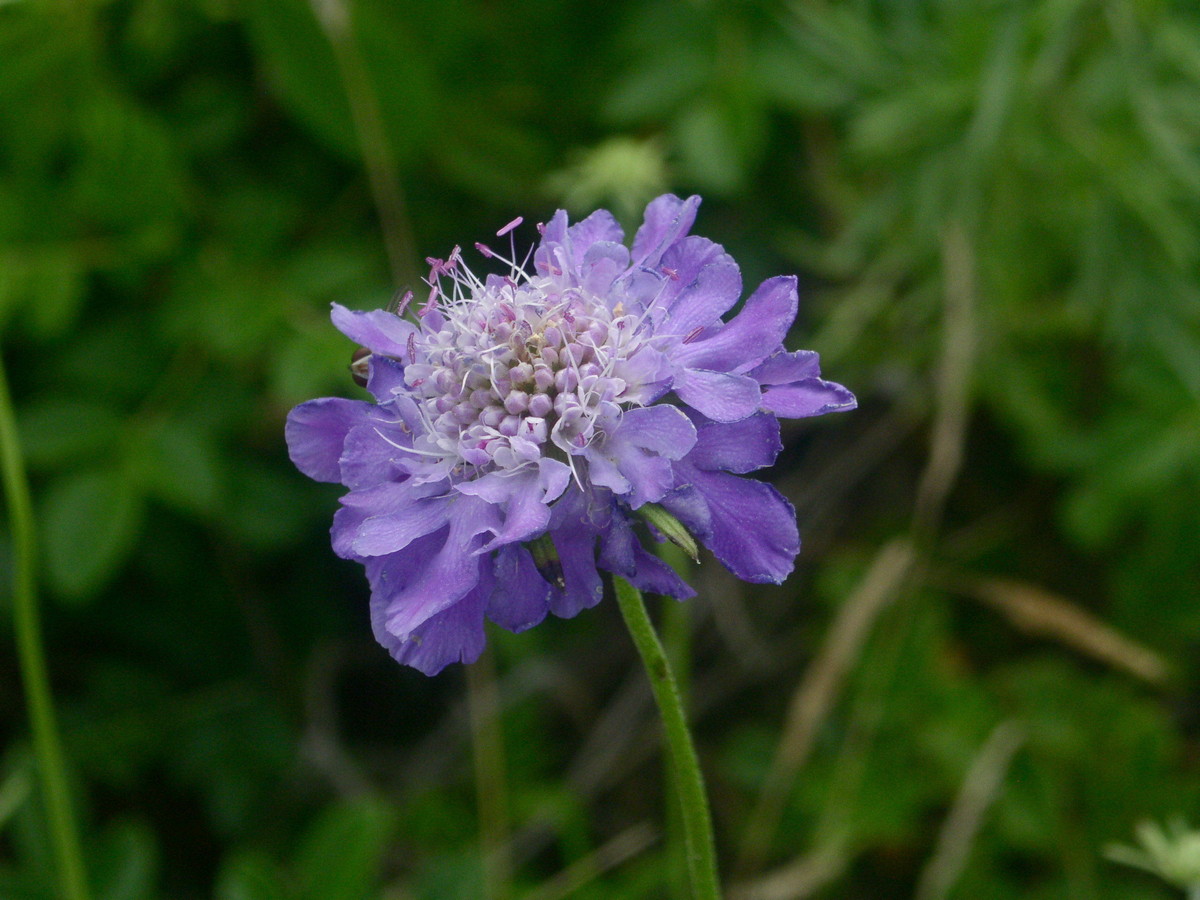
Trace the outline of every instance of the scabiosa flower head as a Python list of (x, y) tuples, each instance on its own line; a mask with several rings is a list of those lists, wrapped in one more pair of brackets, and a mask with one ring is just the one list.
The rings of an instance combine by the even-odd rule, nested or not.
[(561, 210), (541, 230), (542, 242), (522, 262), (477, 245), (482, 256), (500, 259), (508, 271), (479, 278), (465, 263), (457, 247), (446, 260), (430, 260), (429, 296), (418, 305), (408, 296), (398, 311), (355, 312), (334, 304), (333, 324), (367, 349), (354, 363), (376, 402), (324, 397), (293, 409), (285, 430), (292, 460), (306, 475), (350, 488), (333, 520), (333, 548), (367, 568), (374, 634), (396, 659), (432, 675), (453, 661), (473, 662), (483, 648), (485, 618), (516, 632), (538, 623), (550, 612), (568, 618), (602, 597), (601, 569), (618, 574), (644, 590), (685, 599), (695, 592), (642, 545), (643, 536), (690, 535), (705, 545), (735, 574), (748, 581), (780, 583), (791, 570), (799, 541), (793, 508), (771, 486), (740, 476), (771, 464), (780, 448), (778, 417), (810, 416), (855, 406), (847, 390), (820, 378), (816, 353), (786, 351), (782, 343), (798, 307), (794, 277), (765, 281), (728, 322), (722, 319), (742, 294), (739, 268), (718, 244), (689, 234), (700, 199), (663, 196), (650, 203), (630, 249), (616, 220), (603, 209), (571, 227)]

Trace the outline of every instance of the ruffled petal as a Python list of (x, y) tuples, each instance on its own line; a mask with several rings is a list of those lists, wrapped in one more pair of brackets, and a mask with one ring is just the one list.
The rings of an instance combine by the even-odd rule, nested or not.
[(685, 338), (700, 330), (720, 322), (721, 316), (736, 304), (741, 295), (742, 281), (740, 270), (719, 246), (700, 238), (688, 238), (686, 246), (690, 247), (695, 242), (710, 245), (713, 250), (698, 268), (692, 269), (691, 259), (673, 260), (681, 268), (672, 270), (681, 284), (675, 291), (665, 290), (660, 301), (666, 309), (666, 314), (657, 329), (657, 333), (673, 335)]
[(340, 459), (346, 437), (351, 428), (364, 421), (375, 407), (370, 403), (339, 398), (321, 398), (301, 404), (288, 413), (285, 428), (285, 438), (291, 460), (303, 474), (317, 481), (337, 483), (341, 481)]
[[(482, 500), (457, 494), (450, 500), (454, 507), (448, 517), (449, 524), (436, 534), (446, 536), (435, 554), (427, 553), (413, 561), (414, 574), (385, 570), (373, 583), (373, 589), (388, 598), (388, 616), (384, 623), (386, 630), (403, 639), (420, 625), (464, 596), (478, 582), (480, 570), (474, 553), (483, 542), (482, 533), (498, 527), (496, 509)], [(403, 587), (396, 591), (394, 585), (403, 579)], [(406, 554), (392, 554), (384, 559), (393, 559)]]
[(760, 583), (781, 583), (791, 571), (800, 546), (794, 507), (771, 486), (758, 481), (716, 471), (703, 471), (689, 466), (685, 461), (678, 464), (691, 484), (698, 490), (709, 508), (713, 535), (703, 541), (733, 573), (743, 580)]
[(669, 460), (682, 458), (696, 441), (695, 429), (688, 417), (675, 407), (661, 405), (626, 410), (617, 428), (601, 443), (586, 450), (585, 455), (589, 463), (589, 474), (594, 483), (609, 488), (619, 495), (629, 494), (628, 501), (633, 508), (658, 499), (675, 485)]
[(435, 675), (451, 663), (471, 663), (478, 659), (485, 645), (484, 616), (494, 581), (485, 566), (476, 585), (457, 601), (431, 617), (404, 639), (399, 638), (387, 630), (385, 615), (376, 615), (376, 605), (372, 604), (372, 625), (377, 638), (398, 662), (412, 666), (427, 675)]
[(334, 325), (353, 341), (366, 347), (375, 353), (398, 358), (408, 362), (408, 339), (418, 331), (415, 325), (385, 310), (358, 311), (333, 303), (331, 317)]
[(415, 539), (438, 530), (445, 525), (453, 510), (453, 498), (438, 497), (418, 500), (380, 514), (365, 518), (359, 525), (350, 546), (351, 554), (360, 557), (382, 556), (400, 551)]
[(780, 350), (766, 359), (750, 373), (763, 385), (785, 384), (820, 376), (819, 355), (814, 351), (803, 350), (792, 352)]
[(795, 318), (798, 302), (795, 276), (783, 276), (766, 280), (749, 298), (740, 312), (730, 321), (712, 333), (693, 341), (680, 344), (673, 352), (672, 358), (685, 366), (739, 374), (749, 371), (782, 345), (782, 341)]
[(541, 622), (549, 612), (552, 588), (540, 575), (528, 550), (519, 544), (509, 544), (496, 550), (494, 568), (496, 583), (487, 607), (487, 617), (498, 625), (512, 632), (521, 632)]
[(673, 389), (682, 401), (712, 420), (719, 422), (734, 422), (747, 417), (758, 411), (761, 399), (761, 393), (758, 383), (753, 379), (743, 375), (736, 375), (700, 369), (686, 369), (674, 380)]
[(837, 411), (845, 411), (855, 408), (857, 404), (856, 398), (849, 390), (835, 383), (816, 378), (787, 385), (769, 385), (764, 387), (762, 406), (776, 415), (791, 418), (809, 417)]
[(381, 403), (392, 400), (396, 394), (408, 392), (404, 379), (404, 366), (390, 357), (373, 354), (369, 357), (368, 368), (367, 390)]
[(395, 459), (405, 454), (403, 448), (411, 444), (411, 436), (400, 423), (382, 417), (376, 407), (365, 423), (356, 425), (350, 429), (345, 439), (340, 460), (340, 481), (353, 490), (363, 489), (385, 481), (400, 481), (407, 477)]
[(595, 563), (596, 532), (580, 523), (579, 527), (561, 529), (552, 533), (552, 539), (562, 567), (565, 588), (553, 591), (550, 599), (551, 611), (559, 617), (568, 618), (575, 616), (582, 610), (596, 605), (603, 597), (603, 586)]
[(701, 201), (699, 196), (694, 195), (685, 200), (668, 193), (657, 198), (646, 207), (643, 224), (638, 230), (633, 241), (632, 254), (634, 266), (656, 266), (665, 251), (689, 231), (694, 221)]
[(673, 568), (640, 546), (635, 544), (634, 551), (637, 569), (626, 579), (640, 590), (682, 600), (696, 596), (696, 592), (683, 580)]
[(738, 473), (746, 473), (772, 464), (782, 448), (779, 422), (773, 415), (759, 412), (735, 423), (704, 422), (698, 425), (696, 444), (686, 458), (688, 463), (702, 470), (721, 470)]
[[(623, 249), (624, 232), (614, 216), (608, 210), (597, 210), (567, 230), (567, 243), (569, 247), (570, 261), (575, 268), (581, 267), (594, 245), (601, 243), (618, 246)], [(627, 249), (624, 255), (628, 256)]]

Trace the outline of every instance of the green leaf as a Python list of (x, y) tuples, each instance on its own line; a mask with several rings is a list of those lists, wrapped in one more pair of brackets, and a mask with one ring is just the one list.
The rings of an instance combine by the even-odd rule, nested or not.
[(125, 474), (117, 469), (97, 469), (64, 476), (52, 483), (43, 500), (41, 521), (49, 586), (64, 599), (78, 601), (89, 599), (112, 578), (134, 547), (142, 513), (141, 498), (136, 496)]
[(296, 863), (295, 873), (302, 900), (364, 900), (378, 881), (380, 866), (396, 821), (393, 809), (381, 801), (369, 798), (363, 798), (355, 801), (344, 802), (327, 809), (317, 820), (303, 840)]

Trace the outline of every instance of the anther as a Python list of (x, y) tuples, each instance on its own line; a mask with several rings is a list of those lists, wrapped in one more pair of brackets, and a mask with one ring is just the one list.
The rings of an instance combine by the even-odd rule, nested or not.
[(503, 236), (519, 226), (523, 221), (523, 217), (518, 216), (495, 233), (498, 236)]

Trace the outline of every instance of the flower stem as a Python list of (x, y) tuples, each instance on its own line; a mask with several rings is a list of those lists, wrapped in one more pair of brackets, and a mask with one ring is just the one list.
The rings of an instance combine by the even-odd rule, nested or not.
[(495, 663), (490, 646), (485, 648), (479, 659), (466, 667), (468, 703), (471, 728), (481, 844), (484, 894), (485, 900), (506, 900), (510, 895), (511, 868), (503, 735), (500, 717), (501, 707), (497, 688)]
[(647, 672), (663, 724), (665, 739), (673, 764), (687, 852), (689, 873), (695, 900), (719, 900), (720, 893), (711, 820), (702, 775), (679, 692), (661, 643), (651, 623), (640, 591), (622, 579), (614, 577), (615, 591), (622, 614)]
[(34, 746), (44, 792), (45, 805), (57, 860), (61, 896), (66, 900), (88, 900), (88, 891), (80, 846), (74, 819), (45, 664), (36, 594), (36, 548), (29, 490), (4, 368), (0, 360), (0, 460), (14, 552), (13, 615), (20, 668), (28, 707)]

